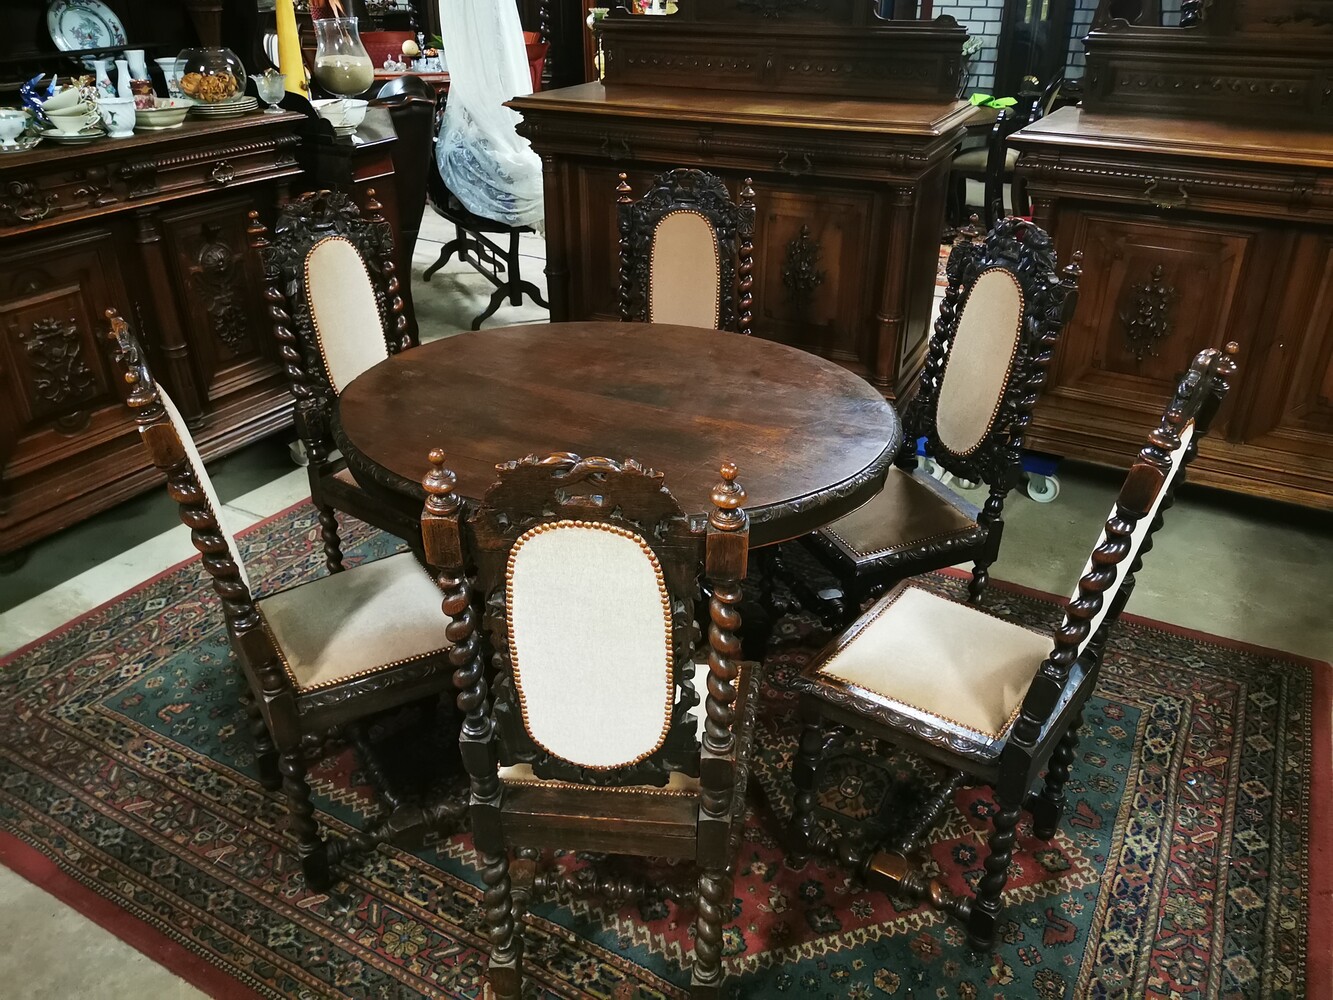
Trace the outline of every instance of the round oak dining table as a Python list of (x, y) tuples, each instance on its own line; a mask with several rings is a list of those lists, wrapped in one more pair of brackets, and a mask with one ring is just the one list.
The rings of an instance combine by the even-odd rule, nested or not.
[(750, 336), (683, 326), (590, 321), (512, 326), (459, 334), (395, 354), (356, 377), (340, 394), (333, 418), (333, 436), (359, 486), (389, 503), (419, 513), (430, 449), (441, 448), (464, 499), (479, 501), (496, 479), (496, 465), (530, 455), (563, 452), (637, 461), (664, 474), (666, 486), (689, 515), (702, 520), (712, 508), (710, 496), (724, 462), (737, 465), (751, 521), (751, 545), (762, 546), (797, 537), (851, 512), (878, 492), (903, 436), (896, 410), (869, 383), (835, 363), (795, 348)]

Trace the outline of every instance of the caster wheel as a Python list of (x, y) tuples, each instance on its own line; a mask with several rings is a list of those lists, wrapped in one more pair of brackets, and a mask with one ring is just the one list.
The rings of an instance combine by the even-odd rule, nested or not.
[(292, 442), (289, 446), (289, 451), (291, 459), (295, 465), (306, 468), (309, 464), (309, 457), (304, 442), (299, 439)]
[(958, 478), (954, 478), (953, 483), (956, 487), (962, 490), (970, 490), (976, 488), (978, 484), (975, 482)]
[(918, 467), (928, 475), (939, 480), (948, 475), (943, 468), (938, 465), (931, 457), (922, 455), (918, 459)]
[(1058, 478), (1054, 476), (1046, 476), (1029, 472), (1027, 483), (1027, 495), (1035, 502), (1044, 504), (1053, 502), (1058, 496), (1060, 492), (1060, 483)]

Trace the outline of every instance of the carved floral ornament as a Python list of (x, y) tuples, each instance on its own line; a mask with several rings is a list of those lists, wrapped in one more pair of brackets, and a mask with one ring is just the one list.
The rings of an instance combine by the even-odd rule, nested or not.
[(1172, 331), (1170, 310), (1178, 295), (1174, 287), (1164, 282), (1164, 269), (1161, 263), (1154, 265), (1148, 281), (1130, 287), (1134, 296), (1129, 306), (1119, 315), (1125, 327), (1126, 346), (1140, 364), (1146, 356), (1157, 356), (1157, 343), (1168, 337)]
[(52, 317), (33, 321), (29, 334), (22, 340), (31, 369), (33, 390), (37, 399), (55, 406), (83, 400), (96, 393), (96, 378), (82, 358), (77, 326), (73, 318), (63, 320)]

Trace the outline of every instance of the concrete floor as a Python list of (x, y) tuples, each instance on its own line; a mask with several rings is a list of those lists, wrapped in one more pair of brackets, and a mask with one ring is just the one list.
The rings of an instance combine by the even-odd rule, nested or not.
[[(1333, 638), (1327, 596), (1333, 588), (1333, 521), (1327, 515), (1186, 489), (1140, 576), (1130, 611), (1207, 632), (1333, 661)], [(0, 577), (0, 656), (17, 648), (179, 561), (193, 557), (193, 550), (170, 505), (150, 497), (134, 501), (33, 547), (27, 564), (14, 577)], [(203, 994), (20, 877), (0, 867), (0, 1000), (27, 998), (187, 998)], [(1119, 487), (1118, 474), (1071, 466), (1060, 470), (1062, 490), (1055, 502), (1044, 506), (1017, 494), (1008, 502), (1005, 543), (993, 577), (1060, 594), (1071, 592)], [(285, 463), (286, 441), (274, 438), (214, 464), (225, 509), (236, 526), (250, 525), (308, 496), (305, 473)], [(450, 234), (428, 213), (416, 256), (414, 293), (418, 316), (428, 340), (464, 329), (489, 298), (491, 285), (455, 260), (428, 284), (418, 279)], [(545, 311), (527, 304), (502, 309), (486, 326), (545, 320)], [(530, 278), (544, 287), (542, 241), (532, 236), (523, 242)], [(71, 560), (70, 553), (91, 546), (88, 563)]]

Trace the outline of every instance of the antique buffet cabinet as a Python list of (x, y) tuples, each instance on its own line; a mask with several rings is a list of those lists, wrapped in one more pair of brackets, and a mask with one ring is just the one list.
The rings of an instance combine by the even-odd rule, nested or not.
[(696, 166), (722, 176), (735, 196), (742, 179), (752, 176), (757, 197), (754, 333), (820, 353), (871, 379), (891, 398), (909, 386), (923, 356), (930, 318), (949, 160), (971, 108), (957, 99), (966, 32), (951, 19), (881, 21), (869, 0), (680, 0), (677, 14), (646, 17), (615, 8), (602, 23), (605, 80), (519, 98), (511, 103), (524, 117), (520, 129), (544, 160), (548, 271), (552, 319), (617, 318), (616, 183), (621, 170), (640, 194), (657, 173), (678, 166)]
[(1079, 307), (1063, 339), (1027, 438), (1031, 448), (1107, 464), (1126, 465), (1196, 350), (1232, 339), (1240, 344), (1240, 371), (1219, 428), (1202, 445), (1190, 479), (1226, 489), (1333, 509), (1333, 56), (1333, 2), (1325, 0), (1215, 0), (1209, 5), (1185, 3), (1184, 24), (1136, 23), (1100, 16), (1088, 38), (1084, 107), (1061, 109), (1014, 136), (1038, 223), (1054, 232), (1062, 254), (1085, 252)]
[(0, 159), (0, 527), (0, 553), (7, 553), (145, 489), (156, 479), (123, 401), (127, 389), (112, 378), (104, 314), (111, 307), (132, 320), (151, 356), (152, 366), (194, 431), (205, 458), (234, 449), (290, 423), (290, 396), (278, 365), (255, 258), (246, 247), (247, 212), (258, 208), (269, 222), (291, 179), (298, 175), (299, 114), (284, 114), (185, 124), (182, 128), (70, 148), (46, 145)]

